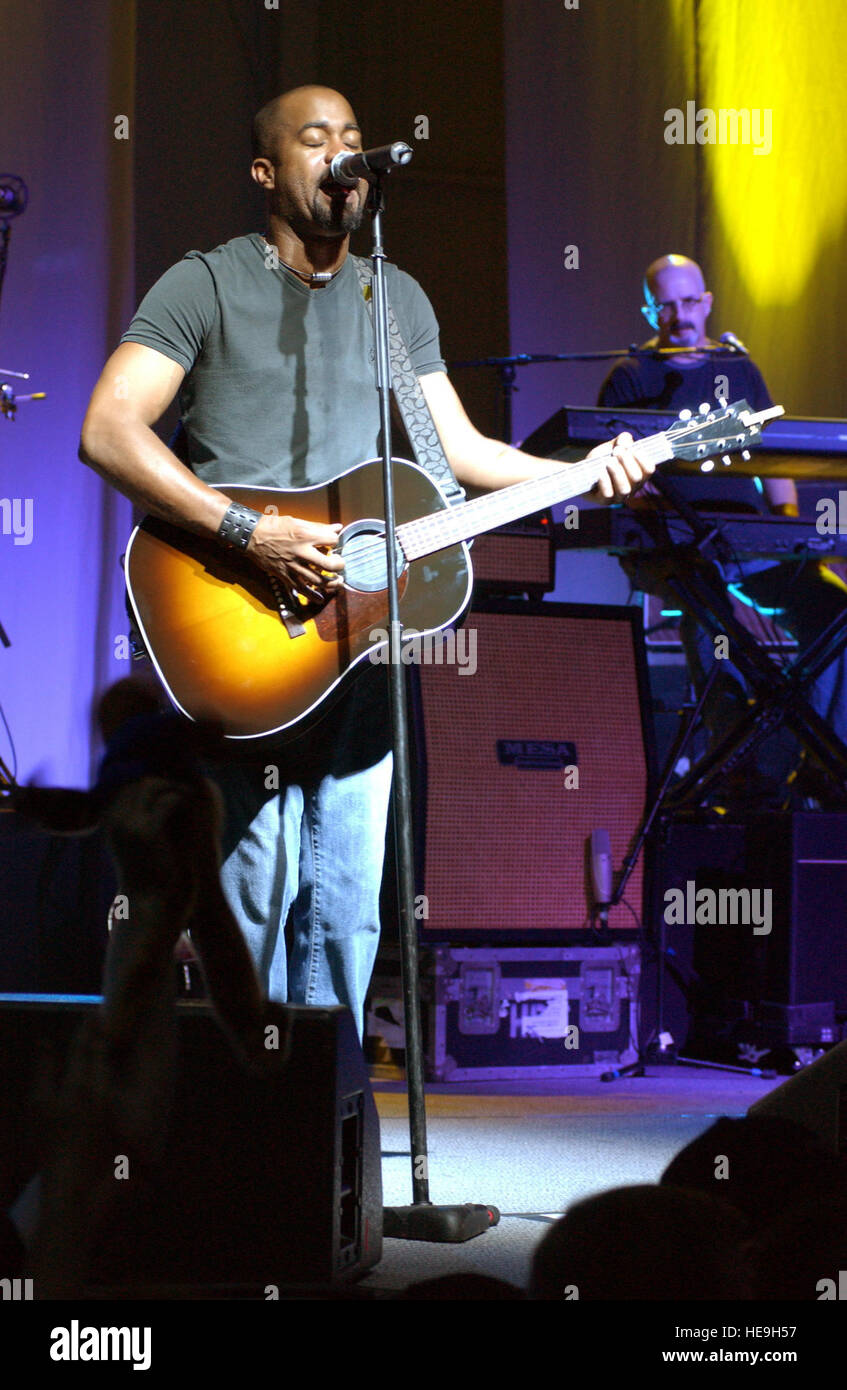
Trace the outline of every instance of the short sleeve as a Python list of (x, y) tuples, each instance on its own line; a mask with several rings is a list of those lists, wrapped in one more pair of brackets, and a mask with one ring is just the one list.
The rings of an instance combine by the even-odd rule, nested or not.
[(121, 342), (135, 342), (155, 349), (178, 363), (186, 372), (190, 372), (201, 352), (217, 313), (217, 299), (214, 279), (202, 253), (190, 252), (184, 259), (165, 272), (143, 299)]

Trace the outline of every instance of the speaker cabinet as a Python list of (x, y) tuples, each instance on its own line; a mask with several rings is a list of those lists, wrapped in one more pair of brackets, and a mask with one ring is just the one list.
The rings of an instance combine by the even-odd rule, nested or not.
[(847, 1013), (847, 813), (795, 813), (791, 815), (759, 817), (753, 826), (750, 854), (751, 871), (764, 870), (773, 883), (774, 925), (766, 947), (761, 990), (764, 998), (792, 1006), (832, 1000), (838, 1013)]
[[(767, 915), (757, 931), (740, 921), (673, 924), (666, 927), (668, 970), (665, 977), (664, 1024), (678, 1042), (685, 1037), (689, 1011), (713, 1018), (751, 1020), (761, 1040), (804, 1045), (837, 1040), (835, 1014), (847, 1014), (847, 939), (844, 910), (847, 899), (847, 815), (840, 813), (763, 813), (738, 824), (673, 824), (658, 867), (656, 915), (662, 912), (668, 890), (690, 891), (755, 891), (761, 915)], [(654, 1020), (655, 966), (646, 964), (642, 976), (643, 1023), (650, 1028)]]
[[(115, 1182), (115, 1199), (105, 1230), (99, 1232), (89, 1277), (93, 1289), (162, 1286), (323, 1285), (350, 1281), (378, 1262), (381, 1254), (382, 1214), (379, 1124), (353, 1017), (344, 1008), (287, 1008), (292, 1027), (290, 1057), (270, 1080), (250, 1074), (238, 1061), (209, 1009), (201, 1004), (177, 1004), (179, 1053), (174, 1104), (166, 1151), (160, 1163), (146, 1168), (129, 1153), (128, 1178)], [(37, 1167), (37, 1151), (27, 1112), (38, 1052), (46, 1039), (61, 1056), (91, 1003), (5, 997), (0, 1003), (0, 1193), (7, 1206)]]
[[(648, 770), (648, 747), (644, 719), (646, 681), (640, 611), (634, 608), (500, 600), (475, 603), (466, 620), (461, 649), (467, 664), (422, 665), (416, 670), (418, 690), (419, 805), (421, 885), (426, 896), (420, 924), (423, 939), (449, 941), (543, 940), (587, 927), (592, 906), (585, 845), (594, 829), (609, 829), (614, 868), (621, 866), (644, 810)], [(641, 916), (642, 865), (639, 861), (625, 894), (636, 915)], [(635, 915), (621, 904), (610, 915), (611, 927), (634, 929)]]
[(482, 534), (476, 538), (472, 551), (474, 592), (479, 597), (499, 595), (524, 595), (538, 600), (555, 587), (555, 556), (552, 538), (553, 533), (552, 518), (548, 512), (536, 518)]

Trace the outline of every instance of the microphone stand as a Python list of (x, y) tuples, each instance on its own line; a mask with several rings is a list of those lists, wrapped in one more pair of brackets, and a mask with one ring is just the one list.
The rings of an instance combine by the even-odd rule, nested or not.
[(402, 627), (399, 608), (394, 492), (391, 459), (391, 375), (387, 302), (384, 274), (385, 253), (382, 240), (383, 193), (379, 174), (372, 179), (368, 205), (372, 218), (373, 312), (377, 385), (380, 407), (384, 497), (386, 567), (389, 614), (389, 660), (388, 667), (394, 762), (394, 816), (397, 862), (401, 961), (406, 1041), (406, 1063), (412, 1167), (412, 1205), (384, 1209), (383, 1234), (388, 1237), (435, 1242), (463, 1242), (480, 1234), (499, 1222), (498, 1209), (480, 1204), (437, 1206), (430, 1202), (423, 1064), (423, 1048), (418, 986), (418, 964), (412, 821), (412, 804), (405, 675), (401, 661)]
[[(625, 348), (551, 354), (530, 354), (524, 353), (507, 356), (493, 356), (475, 359), (452, 361), (448, 364), (451, 369), (489, 367), (497, 370), (500, 377), (502, 401), (502, 438), (507, 443), (512, 443), (512, 395), (519, 389), (515, 384), (517, 367), (560, 362), (586, 362), (612, 360), (624, 357), (681, 355), (679, 348), (645, 348), (632, 344)], [(740, 349), (723, 343), (718, 345), (707, 344), (696, 349), (697, 354), (730, 358), (748, 355)]]

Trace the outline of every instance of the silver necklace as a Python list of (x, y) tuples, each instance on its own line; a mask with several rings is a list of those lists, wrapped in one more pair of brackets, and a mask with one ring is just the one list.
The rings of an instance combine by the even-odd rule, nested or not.
[[(278, 264), (290, 271), (313, 288), (323, 287), (331, 281), (339, 272), (342, 267), (333, 272), (303, 272), (283, 261), (278, 256), (277, 251)], [(272, 246), (274, 245), (265, 237), (266, 244)]]

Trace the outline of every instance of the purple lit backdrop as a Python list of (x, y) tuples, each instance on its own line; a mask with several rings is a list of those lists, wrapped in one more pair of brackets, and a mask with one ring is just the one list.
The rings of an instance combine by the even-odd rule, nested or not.
[[(116, 637), (126, 630), (118, 562), (131, 522), (129, 505), (76, 460), (79, 431), (88, 396), (133, 301), (130, 143), (114, 139), (114, 114), (132, 117), (132, 45), (134, 4), (91, 0), (69, 6), (65, 0), (42, 0), (36, 7), (1, 1), (0, 30), (4, 34), (0, 170), (20, 174), (30, 187), (30, 207), (13, 224), (9, 262), (0, 313), (0, 367), (30, 371), (32, 381), (21, 389), (45, 389), (47, 401), (20, 405), (16, 423), (0, 420), (0, 496), (33, 500), (33, 535), (28, 546), (0, 534), (0, 616), (13, 645), (0, 653), (0, 695), (17, 747), (19, 776), (55, 783), (88, 784), (91, 770), (90, 710), (93, 693), (127, 671), (127, 661), (114, 659)], [(0, 745), (9, 760), (4, 731)]]

